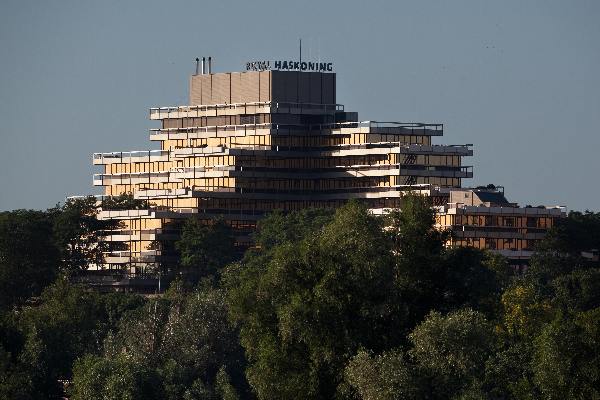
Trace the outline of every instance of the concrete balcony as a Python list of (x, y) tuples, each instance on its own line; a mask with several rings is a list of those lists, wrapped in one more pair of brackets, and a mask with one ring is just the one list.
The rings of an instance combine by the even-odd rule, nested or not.
[(149, 218), (153, 218), (155, 214), (154, 210), (141, 209), (143, 210), (103, 210), (98, 213), (97, 218), (101, 220), (116, 219), (128, 219)]
[(157, 189), (139, 190), (134, 193), (134, 197), (137, 199), (151, 199), (170, 198), (174, 198), (191, 197), (191, 188), (181, 188), (179, 189)]
[(412, 144), (404, 146), (399, 146), (399, 152), (402, 154), (414, 154), (437, 155), (452, 155), (469, 156), (473, 156), (473, 150), (470, 148), (471, 144), (463, 145), (429, 145)]
[(127, 164), (135, 162), (144, 162), (165, 161), (169, 161), (169, 151), (157, 150), (149, 150), (145, 151), (116, 152), (102, 153), (93, 153), (93, 165), (106, 165), (116, 163), (123, 163)]
[(120, 251), (113, 252), (104, 254), (104, 259), (107, 264), (113, 264), (136, 263), (155, 263), (157, 259), (161, 253), (159, 250), (145, 250), (140, 252)]
[(173, 140), (181, 140), (205, 138), (245, 137), (246, 136), (265, 136), (275, 133), (275, 125), (270, 123), (264, 123), (262, 124), (234, 125), (210, 126), (178, 128), (158, 128), (150, 129), (150, 140), (154, 141)]
[(562, 217), (566, 216), (566, 207), (562, 206), (536, 207), (497, 207), (475, 206), (467, 206), (461, 203), (450, 203), (446, 212), (448, 214), (475, 215), (490, 215), (513, 216), (535, 216)]
[(530, 259), (533, 255), (535, 251), (527, 250), (508, 250), (502, 249), (504, 250), (491, 250), (492, 252), (500, 254), (510, 260), (526, 260)]
[(212, 147), (194, 147), (178, 148), (171, 151), (172, 157), (177, 158), (182, 158), (193, 157), (212, 154), (228, 154), (228, 149), (222, 146), (214, 146)]
[(130, 184), (157, 183), (162, 183), (169, 182), (169, 172), (150, 172), (130, 173), (108, 174), (94, 174), (93, 181), (94, 186), (105, 186), (121, 184), (121, 185)]
[(362, 121), (360, 122), (348, 122), (333, 124), (330, 125), (332, 130), (344, 134), (358, 133), (369, 134), (394, 135), (419, 136), (443, 136), (443, 124), (411, 123), (394, 122), (372, 121)]
[(181, 118), (234, 115), (284, 113), (289, 114), (332, 114), (338, 111), (344, 111), (344, 106), (340, 104), (297, 103), (273, 102), (258, 102), (189, 106), (165, 107), (150, 108), (150, 120), (160, 120), (174, 118)]

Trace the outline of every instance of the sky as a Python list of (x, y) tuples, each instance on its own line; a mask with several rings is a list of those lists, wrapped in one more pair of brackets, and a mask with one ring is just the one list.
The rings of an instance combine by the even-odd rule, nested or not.
[(474, 167), (474, 178), (463, 182), (471, 186), (492, 183), (505, 186), (507, 198), (523, 205), (565, 205), (571, 210), (600, 210), (600, 76), (600, 2), (596, 0), (544, 1), (505, 0), (501, 1), (464, 0), (364, 1), (226, 1), (58, 1), (1, 0), (0, 9), (0, 210), (51, 207), (71, 195), (98, 194), (101, 188), (92, 186), (92, 174), (102, 172), (92, 165), (92, 152), (156, 149), (156, 144), (148, 141), (148, 129), (159, 126), (148, 119), (149, 107), (186, 105), (188, 96), (188, 80), (196, 57), (213, 56), (213, 72), (242, 71), (247, 60), (297, 59), (299, 38), (303, 39), (303, 53), (333, 62), (337, 77), (338, 100), (349, 111), (358, 111), (360, 120), (444, 123), (445, 132), (438, 144), (473, 144), (474, 156), (464, 160)]

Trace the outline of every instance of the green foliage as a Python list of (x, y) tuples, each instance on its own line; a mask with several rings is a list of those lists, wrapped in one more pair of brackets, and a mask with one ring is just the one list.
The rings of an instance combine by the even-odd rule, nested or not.
[(102, 200), (100, 205), (103, 210), (137, 210), (146, 209), (150, 208), (151, 204), (146, 200), (135, 199), (132, 193), (123, 193), (116, 196), (110, 196), (106, 197)]
[[(260, 398), (289, 398), (300, 392), (306, 398), (317, 398), (333, 396), (342, 380), (345, 363), (361, 346), (378, 349), (387, 344), (399, 342), (403, 311), (402, 306), (394, 296), (394, 273), (389, 239), (383, 230), (382, 220), (371, 215), (357, 203), (351, 203), (337, 211), (333, 220), (318, 231), (314, 231), (295, 244), (286, 241), (272, 249), (266, 258), (261, 254), (245, 258), (242, 266), (229, 269), (225, 278), (232, 317), (243, 325), (240, 336), (251, 363), (247, 371), (248, 379)], [(277, 221), (280, 226), (290, 225)]]
[(574, 316), (560, 314), (551, 323), (544, 327), (540, 335), (535, 339), (532, 366), (535, 381), (544, 399), (550, 400), (571, 398), (592, 399), (600, 399), (600, 307), (589, 311), (580, 313)]
[(532, 349), (529, 342), (521, 341), (504, 341), (500, 342), (503, 346), (497, 349), (486, 362), (484, 384), (489, 398), (506, 399), (534, 399), (539, 398), (539, 394), (533, 380), (533, 373), (530, 367), (530, 362), (532, 355)]
[(78, 358), (89, 353), (98, 353), (101, 342), (108, 331), (115, 328), (115, 323), (128, 308), (136, 307), (142, 301), (138, 296), (123, 295), (121, 300), (115, 301), (115, 294), (104, 297), (95, 292), (86, 291), (79, 287), (70, 284), (65, 280), (59, 280), (45, 289), (37, 303), (21, 308), (18, 313), (4, 319), (5, 336), (2, 340), (11, 353), (6, 366), (6, 384), (0, 387), (12, 394), (6, 398), (18, 397), (11, 391), (18, 388), (22, 393), (23, 398), (58, 395), (62, 389), (58, 383), (59, 379), (70, 379), (73, 362)]
[[(182, 272), (190, 268), (203, 283), (194, 290), (183, 274), (164, 295), (148, 300), (125, 293), (100, 294), (72, 284), (65, 278), (101, 260), (99, 240), (110, 225), (95, 219), (97, 203), (91, 198), (71, 201), (47, 212), (17, 211), (0, 215), (0, 398), (21, 399), (52, 398), (62, 395), (59, 380), (73, 378), (71, 398), (142, 399), (235, 399), (257, 397), (261, 399), (503, 399), (600, 399), (600, 264), (580, 254), (598, 247), (598, 213), (572, 213), (549, 234), (523, 275), (515, 273), (502, 257), (471, 249), (444, 249), (445, 233), (434, 230), (434, 215), (426, 198), (410, 195), (403, 198), (403, 208), (383, 218), (374, 216), (356, 201), (333, 212), (325, 210), (307, 210), (286, 214), (275, 212), (260, 222), (256, 246), (237, 263), (231, 230), (219, 220), (208, 226), (195, 219), (187, 223), (177, 249), (182, 253)], [(120, 196), (104, 206), (115, 209), (146, 207), (129, 196)]]
[(485, 363), (492, 352), (494, 340), (493, 329), (481, 313), (468, 309), (462, 309), (443, 316), (437, 312), (431, 312), (427, 317), (424, 322), (418, 325), (409, 336), (411, 342), (413, 346), (409, 353), (414, 361), (430, 381), (434, 392), (439, 391), (441, 398), (469, 389), (471, 385), (482, 379)]
[(583, 251), (588, 251), (593, 249), (600, 250), (600, 236), (594, 233), (600, 232), (600, 212), (596, 213), (588, 211), (585, 212), (571, 211), (568, 217), (558, 221), (556, 228), (550, 231), (541, 247), (545, 250), (562, 253), (577, 254)]
[[(104, 262), (103, 253), (111, 250), (111, 244), (101, 240), (109, 230), (118, 228), (120, 224), (112, 220), (101, 220), (97, 219), (98, 210), (95, 197), (90, 196), (82, 199), (70, 199), (59, 209), (52, 210), (55, 214), (53, 235), (61, 255), (61, 267), (66, 274), (74, 274), (87, 269), (90, 264), (102, 265)], [(116, 248), (112, 250), (123, 250)]]
[(215, 385), (217, 394), (220, 399), (225, 400), (239, 400), (239, 396), (236, 390), (231, 381), (230, 377), (223, 366), (217, 373)]
[(361, 350), (350, 361), (345, 370), (345, 379), (356, 391), (360, 398), (364, 400), (370, 400), (421, 399), (425, 395), (422, 387), (423, 383), (410, 362), (402, 351), (395, 349), (377, 356), (374, 356), (367, 351)]
[[(171, 293), (169, 297), (151, 301), (122, 318), (117, 332), (106, 339), (104, 357), (109, 360), (122, 356), (133, 362), (153, 370), (163, 389), (165, 399), (198, 398), (214, 398), (220, 393), (228, 398), (246, 390), (243, 374), (244, 358), (237, 339), (237, 330), (229, 323), (223, 292), (209, 287), (203, 287), (192, 293)], [(232, 375), (227, 375), (226, 371), (232, 371)]]
[(376, 356), (362, 350), (347, 364), (345, 378), (361, 398), (366, 400), (409, 399), (480, 399), (488, 398), (483, 385), (485, 364), (493, 350), (494, 334), (491, 326), (482, 314), (469, 309), (463, 309), (444, 315), (432, 311), (423, 322), (417, 326), (409, 336), (411, 349), (406, 353), (399, 349), (393, 349)]
[(222, 267), (235, 260), (238, 256), (239, 251), (235, 247), (235, 239), (231, 228), (221, 220), (215, 220), (213, 224), (207, 225), (201, 220), (197, 218), (191, 218), (186, 221), (182, 230), (181, 238), (176, 243), (176, 247), (181, 255), (181, 265), (194, 276), (187, 278), (198, 280), (207, 277), (212, 277), (216, 275)]
[(402, 210), (392, 211), (387, 217), (386, 224), (392, 240), (394, 244), (393, 249), (395, 255), (396, 273), (396, 282), (410, 306), (410, 326), (413, 326), (425, 316), (431, 308), (440, 303), (444, 284), (443, 245), (447, 234), (434, 229), (435, 216), (428, 199), (422, 196), (410, 194), (403, 197), (402, 202)]
[(458, 248), (448, 250), (443, 257), (443, 266), (444, 280), (440, 288), (441, 299), (436, 308), (441, 311), (452, 310), (462, 307), (469, 307), (484, 312), (488, 317), (493, 317), (500, 312), (498, 305), (502, 292), (502, 284), (508, 281), (508, 267), (505, 260), (473, 248)]
[(165, 398), (158, 377), (154, 371), (143, 364), (133, 361), (122, 355), (109, 359), (91, 355), (87, 355), (75, 363), (73, 385), (71, 391), (71, 399), (76, 400), (101, 399), (112, 400), (148, 400)]
[[(446, 234), (433, 229), (434, 216), (426, 198), (409, 195), (404, 198), (403, 209), (384, 218), (373, 216), (357, 202), (351, 202), (337, 210), (333, 218), (314, 212), (294, 213), (287, 215), (278, 213), (263, 221), (258, 236), (261, 250), (247, 254), (242, 263), (229, 267), (224, 278), (232, 318), (241, 324), (240, 338), (250, 363), (246, 374), (259, 398), (290, 398), (295, 393), (302, 393), (308, 398), (348, 397), (350, 392), (343, 374), (349, 374), (346, 364), (360, 348), (379, 354), (407, 343), (407, 335), (434, 307), (448, 312), (465, 306), (483, 310), (492, 317), (500, 311), (498, 304), (502, 288), (510, 278), (505, 264), (480, 252), (465, 249), (446, 252), (443, 246)], [(360, 373), (354, 368), (355, 378), (359, 379)]]
[(280, 211), (275, 211), (271, 213), (259, 222), (258, 229), (255, 235), (256, 244), (266, 251), (273, 248), (277, 245), (285, 243), (295, 243), (312, 233), (318, 231), (333, 219), (334, 211), (327, 209), (316, 209), (310, 208), (301, 210), (297, 212), (286, 214)]
[(52, 237), (53, 222), (51, 214), (42, 211), (16, 210), (18, 211), (0, 213), (0, 310), (6, 310), (15, 305), (21, 304), (30, 297), (39, 295), (44, 287), (51, 283), (58, 276), (59, 252), (54, 243)]
[(564, 311), (569, 311), (590, 310), (600, 307), (600, 269), (595, 268), (583, 269), (576, 270), (569, 274), (558, 277), (551, 282), (550, 289), (553, 294), (553, 305)]
[(42, 295), (40, 305), (23, 309), (19, 321), (19, 327), (24, 339), (24, 344), (19, 359), (33, 374), (32, 378), (36, 387), (44, 393), (49, 393), (60, 390), (56, 387), (57, 379), (70, 379), (72, 363), (79, 357), (87, 353), (95, 353), (106, 331), (109, 327), (105, 308), (101, 298), (97, 293), (86, 291), (61, 280), (44, 291)]
[(504, 328), (508, 334), (521, 338), (531, 338), (535, 336), (545, 324), (552, 320), (555, 311), (549, 301), (537, 295), (533, 286), (526, 283), (518, 283), (505, 291), (502, 297), (503, 311), (503, 320)]

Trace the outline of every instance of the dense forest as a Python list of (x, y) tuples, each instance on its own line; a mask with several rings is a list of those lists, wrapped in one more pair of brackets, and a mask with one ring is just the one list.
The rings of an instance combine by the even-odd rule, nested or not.
[[(232, 233), (222, 221), (208, 227), (190, 218), (176, 247), (181, 256), (181, 270), (170, 271), (176, 277), (163, 295), (148, 296), (124, 293), (102, 294), (74, 283), (89, 262), (100, 262), (104, 250), (98, 242), (109, 223), (95, 219), (93, 199), (74, 200), (47, 211), (20, 210), (0, 213), (0, 399), (54, 399), (65, 395), (72, 399), (368, 399), (600, 399), (600, 265), (588, 252), (600, 248), (600, 213), (573, 212), (548, 234), (526, 270), (516, 271), (500, 256), (469, 248), (448, 249), (443, 246), (447, 233), (434, 230), (434, 216), (426, 198), (407, 196), (403, 210), (382, 217), (373, 215), (356, 201), (336, 210), (305, 210), (289, 214), (275, 212), (263, 220), (255, 237), (257, 246), (239, 255)], [(136, 204), (116, 204), (112, 207), (132, 207)]]

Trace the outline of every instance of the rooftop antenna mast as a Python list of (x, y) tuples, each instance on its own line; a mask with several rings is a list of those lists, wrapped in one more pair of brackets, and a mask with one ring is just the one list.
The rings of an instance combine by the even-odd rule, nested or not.
[(301, 64), (302, 61), (302, 40), (300, 37), (299, 42), (299, 60)]
[(318, 37), (317, 40), (317, 56), (319, 64), (321, 62), (320, 53), (320, 37)]

